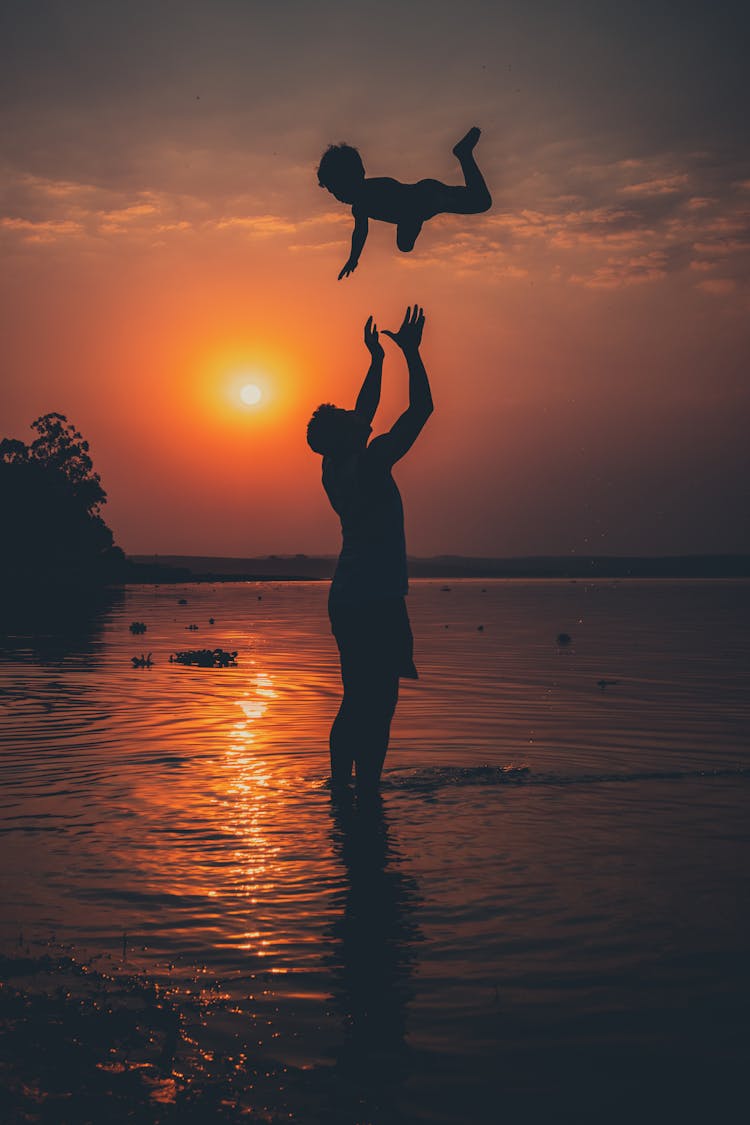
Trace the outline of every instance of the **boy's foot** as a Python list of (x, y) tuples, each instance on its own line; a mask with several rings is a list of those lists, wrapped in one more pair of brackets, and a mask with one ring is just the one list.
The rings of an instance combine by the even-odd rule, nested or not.
[(469, 154), (472, 152), (480, 137), (481, 131), (479, 127), (473, 126), (457, 143), (452, 150), (453, 154), (460, 159), (462, 155)]

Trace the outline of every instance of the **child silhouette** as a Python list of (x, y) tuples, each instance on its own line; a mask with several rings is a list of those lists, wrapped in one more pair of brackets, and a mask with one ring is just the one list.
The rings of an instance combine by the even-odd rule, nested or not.
[(484, 179), (472, 154), (480, 136), (480, 128), (474, 127), (452, 148), (464, 174), (465, 186), (450, 186), (433, 179), (424, 179), (414, 184), (404, 184), (389, 177), (366, 178), (364, 166), (358, 150), (346, 144), (332, 145), (324, 153), (318, 169), (319, 184), (333, 194), (336, 199), (351, 206), (355, 222), (349, 258), (338, 276), (339, 280), (353, 272), (357, 265), (368, 234), (369, 218), (395, 224), (398, 249), (406, 253), (412, 250), (424, 222), (438, 214), (476, 214), (489, 210), (492, 200)]

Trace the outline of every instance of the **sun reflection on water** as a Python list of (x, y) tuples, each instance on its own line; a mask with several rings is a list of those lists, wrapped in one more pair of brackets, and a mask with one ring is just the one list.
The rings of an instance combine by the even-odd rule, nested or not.
[[(269, 832), (268, 824), (273, 775), (267, 762), (257, 756), (257, 744), (262, 738), (262, 728), (259, 723), (278, 694), (274, 689), (272, 677), (266, 673), (256, 673), (252, 690), (237, 703), (245, 718), (233, 724), (225, 756), (228, 779), (226, 817), (219, 828), (237, 842), (230, 856), (236, 862), (235, 882), (236, 892), (246, 896), (254, 906), (257, 902), (255, 891), (262, 881), (268, 890), (276, 889), (277, 880), (272, 873), (282, 849)], [(238, 948), (254, 949), (258, 956), (265, 957), (268, 940), (261, 929), (241, 935), (246, 940), (238, 942)]]

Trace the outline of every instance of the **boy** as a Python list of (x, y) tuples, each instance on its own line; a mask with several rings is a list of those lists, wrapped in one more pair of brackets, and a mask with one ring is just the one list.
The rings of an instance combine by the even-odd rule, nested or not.
[(466, 183), (462, 186), (450, 186), (433, 179), (425, 179), (413, 184), (404, 184), (390, 177), (367, 178), (359, 152), (347, 143), (329, 147), (322, 157), (318, 170), (318, 182), (340, 201), (351, 205), (355, 222), (349, 259), (338, 276), (339, 280), (353, 272), (356, 267), (367, 237), (369, 218), (396, 224), (397, 246), (404, 253), (412, 250), (424, 222), (438, 214), (477, 214), (488, 210), (492, 202), (487, 186), (473, 156), (473, 151), (480, 137), (480, 129), (474, 126), (452, 149), (460, 164)]

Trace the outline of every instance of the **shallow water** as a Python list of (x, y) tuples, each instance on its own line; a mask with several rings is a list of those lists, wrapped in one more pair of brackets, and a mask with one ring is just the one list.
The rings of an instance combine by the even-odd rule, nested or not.
[[(612, 1117), (629, 1097), (673, 1105), (676, 1082), (687, 1107), (732, 1091), (747, 1050), (748, 797), (750, 793), (750, 585), (742, 583), (415, 581), (409, 600), (420, 680), (403, 684), (384, 776), (382, 813), (332, 806), (326, 784), (327, 732), (340, 696), (336, 652), (327, 627), (325, 583), (131, 587), (74, 629), (7, 636), (0, 652), (2, 907), (4, 949), (82, 959), (109, 980), (128, 973), (158, 988), (181, 1018), (182, 1053), (160, 1063), (154, 1120), (191, 1084), (218, 1083), (228, 1120), (260, 1105), (246, 1101), (248, 1058), (268, 1079), (260, 1108), (295, 1121), (461, 1121), (566, 1120), (586, 1109)], [(219, 646), (238, 653), (236, 667), (205, 669), (168, 662), (175, 650)], [(130, 656), (149, 652), (154, 666), (133, 669)], [(216, 1076), (218, 1060), (245, 1060)], [(131, 636), (131, 621), (146, 622), (146, 634)]]

